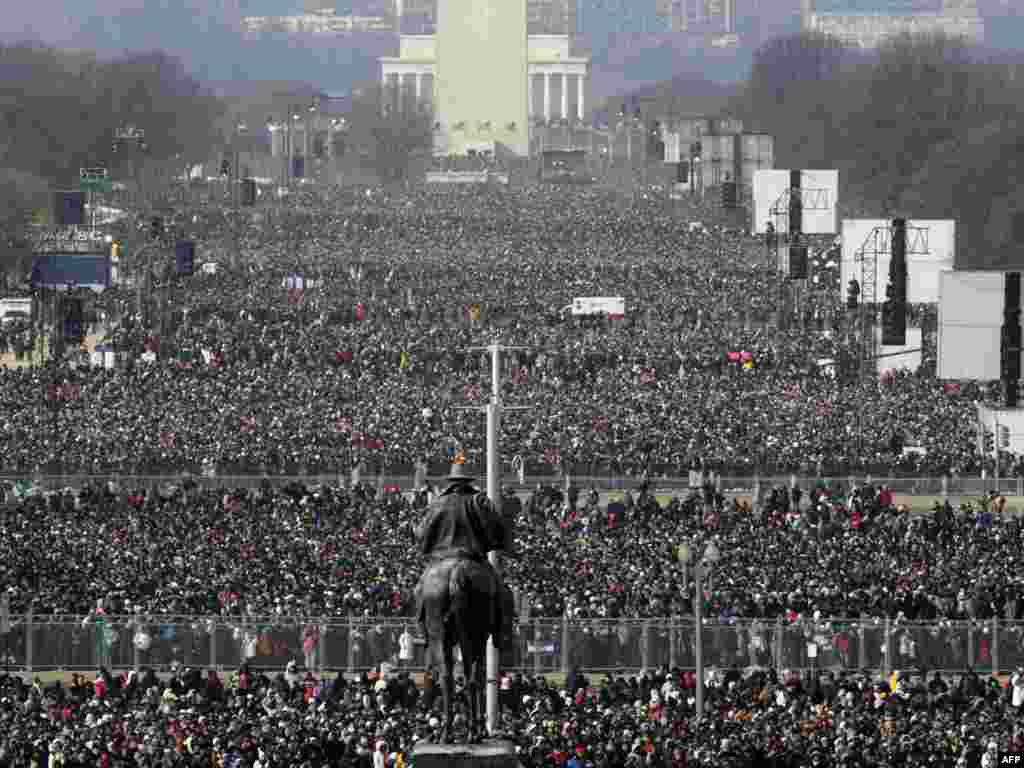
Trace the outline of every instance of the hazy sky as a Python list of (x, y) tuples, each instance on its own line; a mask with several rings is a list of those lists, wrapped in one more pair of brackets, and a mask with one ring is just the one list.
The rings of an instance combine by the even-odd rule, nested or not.
[[(93, 49), (109, 56), (127, 50), (162, 49), (183, 59), (186, 68), (205, 80), (300, 80), (328, 90), (343, 90), (377, 76), (376, 57), (394, 53), (395, 41), (391, 36), (318, 39), (279, 38), (246, 43), (239, 34), (237, 20), (244, 14), (290, 13), (304, 6), (303, 0), (23, 0), (4, 3), (4, 22), (0, 27), (0, 42), (31, 40), (63, 47)], [(752, 49), (767, 38), (798, 29), (800, 0), (736, 0), (736, 20), (742, 46), (738, 50), (706, 49), (683, 38), (638, 40), (617, 36), (613, 42), (599, 34), (587, 42), (597, 77), (605, 83), (599, 90), (615, 91), (629, 84), (669, 79), (674, 74), (704, 74), (715, 80), (740, 80), (748, 71)], [(1024, 14), (1009, 11), (1024, 0), (977, 0), (984, 15), (1003, 16), (997, 23), (988, 22), (989, 37), (998, 47), (1020, 47), (1024, 34)], [(596, 8), (617, 8), (611, 1), (591, 0)], [(655, 0), (631, 0), (633, 10)], [(616, 31), (616, 20), (610, 19), (606, 29)], [(887, 0), (869, 0), (883, 5)]]

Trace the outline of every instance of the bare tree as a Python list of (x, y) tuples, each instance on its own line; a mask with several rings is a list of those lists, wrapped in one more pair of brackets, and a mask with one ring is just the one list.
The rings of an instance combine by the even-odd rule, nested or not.
[(346, 152), (354, 152), (370, 165), (382, 181), (388, 182), (409, 180), (428, 164), (433, 144), (433, 116), (429, 109), (409, 103), (399, 104), (386, 98), (388, 92), (378, 85), (357, 90), (353, 103), (346, 145)]

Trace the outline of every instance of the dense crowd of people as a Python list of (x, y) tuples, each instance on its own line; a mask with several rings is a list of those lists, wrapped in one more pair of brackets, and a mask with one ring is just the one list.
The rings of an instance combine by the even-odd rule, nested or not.
[[(23, 368), (0, 373), (0, 460), (7, 471), (165, 473), (214, 463), (224, 473), (320, 473), (353, 465), (407, 470), (420, 460), (442, 467), (458, 445), (479, 465), (484, 435), (474, 412), (456, 408), (477, 402), (490, 390), (489, 364), (477, 347), (495, 340), (524, 347), (505, 360), (506, 401), (528, 409), (505, 414), (502, 442), (506, 464), (519, 455), (533, 474), (557, 466), (619, 474), (681, 474), (695, 460), (725, 471), (838, 472), (857, 467), (906, 473), (966, 473), (978, 469), (973, 402), (990, 396), (982, 388), (945, 386), (921, 370), (865, 380), (847, 375), (854, 352), (832, 255), (823, 256), (795, 308), (764, 243), (708, 203), (669, 200), (655, 191), (626, 200), (607, 189), (548, 186), (445, 191), (294, 193), (288, 202), (237, 211), (219, 205), (181, 206), (175, 217), (176, 236), (196, 238), (199, 267), (191, 278), (156, 279), (151, 303), (140, 319), (135, 289), (110, 289), (89, 310), (110, 317), (110, 338), (121, 359), (118, 369)], [(627, 307), (623, 319), (574, 316), (568, 308), (579, 296), (623, 296)]]
[[(500, 693), (502, 730), (514, 744), (523, 768), (607, 768), (709, 766), (825, 766), (856, 767), (997, 765), (1000, 753), (1024, 750), (1019, 711), (1024, 701), (1024, 671), (1016, 672), (1005, 689), (970, 672), (956, 680), (941, 673), (899, 675), (885, 682), (864, 673), (797, 673), (733, 669), (709, 670), (703, 716), (696, 713), (694, 673), (660, 667), (631, 677), (611, 675), (593, 681), (574, 671), (561, 687), (516, 673), (503, 675)], [(440, 724), (432, 706), (438, 694), (428, 677), (421, 689), (407, 672), (387, 678), (318, 676), (291, 666), (271, 676), (242, 667), (232, 675), (184, 669), (160, 678), (150, 668), (114, 676), (103, 668), (93, 681), (75, 675), (69, 686), (7, 678), (0, 704), (0, 761), (9, 766), (232, 766), (317, 768), (321, 766), (415, 766), (414, 745), (435, 735)]]
[[(853, 350), (834, 269), (821, 262), (799, 304), (787, 311), (773, 253), (712, 205), (639, 192), (631, 201), (599, 188), (486, 189), (467, 191), (294, 191), (287, 202), (238, 211), (215, 204), (183, 205), (169, 226), (199, 243), (197, 273), (172, 280), (159, 269), (149, 304), (138, 311), (136, 290), (113, 287), (88, 304), (119, 357), (111, 368), (71, 360), (0, 372), (0, 467), (13, 477), (0, 483), (0, 570), (18, 653), (29, 609), (37, 626), (70, 623), (85, 633), (122, 632), (144, 665), (138, 672), (106, 671), (66, 686), (5, 676), (0, 691), (0, 766), (412, 766), (412, 744), (437, 732), (436, 686), (401, 672), (357, 679), (326, 672), (315, 653), (318, 632), (349, 621), (414, 623), (414, 587), (422, 565), (412, 539), (436, 478), (458, 450), (482, 467), (483, 423), (472, 409), (489, 391), (491, 370), (479, 346), (496, 340), (521, 347), (504, 360), (505, 401), (518, 406), (502, 420), (503, 460), (580, 476), (594, 469), (635, 479), (620, 496), (559, 481), (505, 496), (504, 510), (515, 522), (515, 549), (505, 560), (505, 577), (517, 596), (519, 643), (530, 618), (568, 620), (570, 674), (563, 683), (511, 672), (502, 679), (503, 724), (525, 767), (993, 765), (998, 752), (1023, 748), (1024, 671), (1001, 688), (992, 672), (996, 646), (1005, 671), (1024, 660), (1024, 583), (1015, 566), (1024, 532), (999, 496), (911, 515), (885, 486), (766, 488), (760, 498), (725, 497), (710, 480), (713, 471), (833, 473), (856, 469), (932, 474), (977, 471), (974, 403), (992, 395), (977, 385), (944, 385), (923, 369), (864, 380), (848, 375)], [(235, 674), (199, 673), (185, 642), (160, 642), (165, 626), (226, 627), (243, 665)], [(299, 640), (274, 671), (259, 668), (251, 627), (293, 627)], [(698, 599), (708, 621), (703, 643), (710, 670), (704, 713), (695, 712), (692, 619)], [(579, 296), (624, 296), (625, 318), (574, 317), (568, 307)], [(214, 489), (191, 476), (209, 471), (267, 476), (248, 487)], [(32, 489), (34, 473), (75, 472), (85, 478), (60, 492)], [(714, 550), (714, 569), (700, 594), (681, 544), (698, 560)], [(643, 674), (588, 680), (578, 669), (635, 665), (650, 662)], [(167, 474), (160, 487), (88, 478), (88, 474)], [(0, 349), (33, 350), (33, 327), (11, 325)], [(699, 479), (670, 499), (655, 495), (658, 474)], [(638, 653), (637, 621), (671, 618), (679, 633), (652, 632)], [(365, 468), (363, 483), (314, 484), (300, 476), (347, 472)], [(365, 638), (359, 668), (401, 660)], [(411, 490), (365, 484), (380, 472), (420, 477)], [(85, 655), (99, 666), (115, 661), (101, 643)], [(900, 670), (890, 681), (859, 668)], [(274, 473), (300, 477), (280, 485)]]
[[(528, 616), (591, 619), (629, 619), (692, 615), (693, 573), (685, 584), (677, 547), (688, 543), (695, 559), (711, 545), (718, 551), (716, 591), (708, 604), (709, 617), (772, 620), (819, 615), (840, 619), (899, 617), (911, 621), (1024, 618), (1023, 582), (1014, 565), (1023, 534), (1017, 516), (1001, 514), (996, 500), (915, 516), (894, 505), (892, 493), (884, 488), (814, 488), (804, 495), (776, 489), (752, 509), (746, 499), (726, 500), (711, 489), (675, 497), (664, 506), (643, 486), (610, 503), (593, 489), (539, 487), (526, 498), (507, 491), (505, 510), (515, 522), (516, 550), (507, 558), (507, 576)], [(156, 616), (412, 616), (413, 588), (421, 566), (413, 535), (429, 493), (400, 494), (387, 489), (264, 485), (246, 490), (206, 490), (189, 481), (151, 491), (104, 485), (24, 497), (10, 484), (0, 526), (0, 583), (9, 584), (12, 610), (23, 612), (31, 600), (36, 615), (85, 616), (100, 602), (108, 614)]]

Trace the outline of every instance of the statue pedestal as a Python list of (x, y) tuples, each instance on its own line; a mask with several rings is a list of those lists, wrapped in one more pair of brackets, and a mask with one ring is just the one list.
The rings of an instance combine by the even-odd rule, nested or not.
[(452, 744), (435, 744), (427, 742), (420, 742), (415, 745), (412, 752), (415, 768), (519, 768), (520, 764), (517, 755), (515, 746), (511, 741), (495, 740), (474, 745)]

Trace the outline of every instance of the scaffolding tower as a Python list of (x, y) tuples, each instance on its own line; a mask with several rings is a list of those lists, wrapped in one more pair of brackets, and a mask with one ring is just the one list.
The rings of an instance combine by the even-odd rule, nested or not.
[[(880, 256), (891, 256), (892, 229), (891, 225), (873, 228), (855, 254), (855, 262), (860, 263), (860, 298), (858, 322), (860, 341), (858, 351), (858, 369), (861, 377), (873, 373), (878, 353), (878, 340), (875, 331), (879, 301), (878, 282), (878, 261)], [(929, 256), (930, 252), (927, 227), (914, 227), (907, 225), (907, 255)]]
[[(803, 211), (826, 211), (831, 208), (829, 190), (813, 188), (797, 188), (789, 187), (775, 201), (769, 209), (775, 231), (775, 245), (777, 270), (780, 276), (777, 306), (781, 319), (782, 313), (788, 313), (789, 307), (787, 292), (789, 269), (789, 246), (791, 242), (789, 220), (791, 207), (795, 201)], [(815, 235), (800, 232), (802, 244), (810, 246)], [(794, 285), (794, 294), (799, 291), (800, 286)]]

